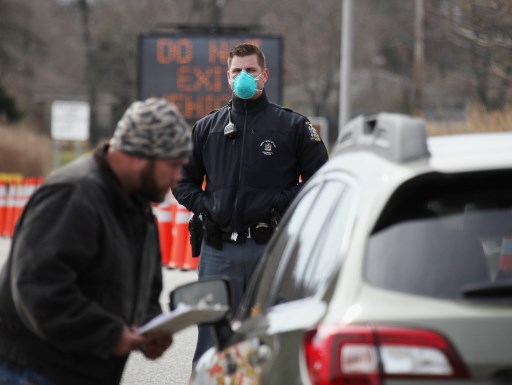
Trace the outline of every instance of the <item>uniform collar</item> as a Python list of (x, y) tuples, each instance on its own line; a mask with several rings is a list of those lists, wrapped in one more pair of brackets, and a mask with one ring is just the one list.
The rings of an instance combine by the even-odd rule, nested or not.
[(257, 99), (242, 99), (237, 97), (233, 97), (232, 102), (232, 108), (234, 112), (240, 113), (244, 113), (247, 111), (249, 114), (257, 112), (265, 108), (269, 103), (266, 93), (264, 88), (261, 94)]

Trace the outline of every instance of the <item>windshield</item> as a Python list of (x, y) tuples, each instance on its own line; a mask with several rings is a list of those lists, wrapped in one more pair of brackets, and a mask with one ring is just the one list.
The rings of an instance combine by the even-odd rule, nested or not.
[(414, 294), (444, 298), (459, 298), (482, 295), (489, 296), (509, 295), (510, 291), (505, 288), (511, 284), (512, 268), (512, 191), (509, 172), (490, 172), (458, 175), (431, 174), (408, 182), (401, 187), (389, 202), (374, 230), (369, 241), (365, 266), (366, 278), (371, 284), (388, 289)]

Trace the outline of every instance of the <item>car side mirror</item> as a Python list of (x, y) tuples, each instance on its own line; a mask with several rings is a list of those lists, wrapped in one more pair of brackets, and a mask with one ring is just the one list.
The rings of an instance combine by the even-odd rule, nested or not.
[(197, 281), (182, 285), (174, 289), (170, 294), (170, 300), (169, 307), (171, 311), (176, 309), (177, 306), (181, 303), (191, 306), (204, 306), (211, 305), (230, 306), (231, 302), (228, 280), (224, 278), (212, 277), (205, 278), (202, 278)]
[[(230, 308), (231, 302), (229, 279), (224, 277), (205, 277), (193, 282), (175, 288), (170, 294), (170, 300), (169, 307), (171, 311), (176, 309), (180, 303), (190, 306), (218, 308), (223, 307)], [(217, 316), (208, 320), (208, 324), (212, 326), (217, 349), (222, 350), (233, 333), (228, 318), (229, 310), (220, 314)]]

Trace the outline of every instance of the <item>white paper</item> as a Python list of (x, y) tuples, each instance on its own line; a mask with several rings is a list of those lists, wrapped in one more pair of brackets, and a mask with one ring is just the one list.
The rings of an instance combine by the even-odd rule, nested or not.
[(228, 306), (219, 305), (197, 306), (192, 306), (181, 303), (173, 311), (160, 314), (139, 328), (138, 329), (138, 334), (145, 334), (158, 331), (161, 332), (167, 332), (173, 334), (190, 326), (214, 321), (229, 310)]

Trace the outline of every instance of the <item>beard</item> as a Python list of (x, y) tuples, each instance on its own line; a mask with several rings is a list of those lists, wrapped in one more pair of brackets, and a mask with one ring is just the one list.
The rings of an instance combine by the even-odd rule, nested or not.
[(140, 194), (147, 200), (151, 202), (157, 203), (161, 203), (165, 198), (168, 188), (163, 189), (158, 185), (154, 176), (155, 162), (152, 160), (147, 163), (147, 165), (141, 170), (141, 183)]

